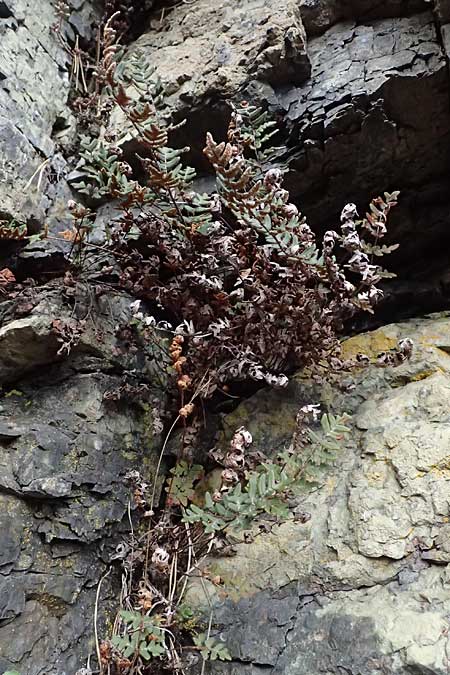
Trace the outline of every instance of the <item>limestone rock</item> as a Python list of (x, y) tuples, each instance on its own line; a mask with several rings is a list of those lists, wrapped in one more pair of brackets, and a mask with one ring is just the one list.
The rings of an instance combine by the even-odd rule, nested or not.
[[(450, 128), (447, 64), (432, 12), (407, 17), (383, 19), (356, 24), (351, 21), (338, 23), (323, 34), (308, 41), (308, 52), (312, 67), (311, 79), (299, 88), (291, 88), (279, 97), (280, 104), (286, 109), (292, 136), (291, 173), (287, 180), (287, 185), (314, 227), (321, 232), (339, 213), (344, 203), (355, 202), (364, 210), (369, 199), (394, 186), (402, 191), (399, 207), (391, 220), (391, 238), (402, 243), (396, 259), (404, 261), (409, 271), (412, 252), (417, 245), (423, 250), (431, 247), (445, 228), (445, 217), (438, 203), (438, 194), (444, 195), (444, 188), (437, 177), (446, 172), (450, 162), (448, 147)], [(427, 225), (422, 227), (421, 197), (428, 204), (423, 212)], [(429, 189), (430, 200), (424, 196)]]
[(303, 22), (308, 35), (320, 34), (338, 21), (345, 19), (375, 19), (399, 16), (404, 16), (429, 9), (426, 0), (300, 0), (300, 10)]
[(22, 295), (13, 302), (9, 301), (0, 304), (0, 383), (10, 383), (16, 381), (23, 375), (44, 365), (59, 361), (68, 356), (88, 355), (103, 360), (104, 367), (138, 368), (144, 378), (156, 370), (156, 361), (150, 353), (138, 352), (134, 355), (126, 354), (117, 335), (117, 329), (131, 320), (130, 298), (122, 293), (104, 293), (96, 298), (90, 289), (82, 283), (65, 289), (59, 280), (36, 292), (31, 288), (27, 298)]
[[(208, 672), (238, 675), (269, 667), (274, 675), (348, 672), (353, 674), (425, 672), (435, 675), (445, 674), (450, 593), (448, 576), (450, 492), (449, 453), (450, 417), (447, 404), (450, 387), (450, 315), (440, 315), (391, 326), (347, 340), (345, 350), (348, 355), (363, 351), (371, 356), (392, 348), (400, 337), (411, 337), (417, 346), (412, 360), (395, 369), (382, 369), (372, 366), (355, 376), (352, 393), (321, 391), (299, 375), (285, 393), (261, 391), (223, 422), (225, 439), (236, 422), (256, 429), (254, 449), (284, 446), (289, 442), (286, 427), (294, 422), (295, 408), (322, 397), (337, 411), (352, 414), (352, 432), (336, 465), (324, 473), (317, 490), (299, 497), (299, 508), (312, 514), (307, 523), (291, 521), (255, 539), (252, 544), (237, 543), (237, 556), (207, 559), (208, 577), (220, 577), (222, 585), (217, 588), (204, 579), (214, 606), (215, 631), (228, 644), (235, 662), (211, 666)], [(189, 601), (201, 607), (206, 603), (201, 583), (194, 580), (189, 591)]]
[[(32, 675), (45, 671), (50, 675), (73, 675), (93, 650), (92, 620), (96, 587), (126, 526), (129, 492), (124, 475), (135, 467), (151, 485), (154, 478), (156, 436), (152, 432), (151, 415), (132, 407), (111, 405), (103, 400), (104, 392), (120, 385), (120, 377), (99, 372), (68, 374), (61, 380), (62, 368), (46, 369), (45, 384), (36, 380), (23, 380), (20, 388), (2, 399), (0, 414), (0, 523), (2, 530), (2, 545), (0, 555), (0, 672), (11, 668)], [(116, 581), (114, 569), (103, 586), (100, 604), (100, 623), (107, 612), (115, 595), (110, 580)]]
[(309, 64), (305, 51), (305, 36), (296, 1), (286, 0), (273, 4), (255, 0), (240, 0), (235, 3), (220, 2), (212, 4), (204, 0), (200, 0), (195, 7), (183, 7), (169, 16), (163, 30), (149, 33), (139, 39), (132, 48), (141, 50), (157, 69), (170, 94), (176, 94), (182, 100), (203, 98), (214, 93), (228, 95), (240, 88), (252, 76), (274, 83), (302, 82), (309, 75)]
[[(154, 387), (154, 396), (163, 403), (165, 393), (152, 374), (152, 360), (144, 353), (124, 356), (116, 332), (117, 326), (130, 319), (130, 299), (120, 293), (96, 297), (85, 284), (65, 287), (59, 280), (37, 290), (31, 287), (18, 299), (4, 301), (0, 306), (0, 377), (3, 387), (0, 403), (0, 526), (3, 534), (0, 555), (0, 672), (11, 669), (31, 675), (73, 675), (94, 651), (92, 621), (97, 583), (107, 570), (116, 546), (127, 529), (130, 489), (125, 479), (127, 472), (136, 468), (150, 485), (155, 481), (156, 456), (159, 439), (151, 404), (140, 406), (125, 402), (107, 402), (105, 394), (123, 386), (125, 370), (139, 372), (141, 380)], [(115, 571), (111, 571), (102, 588), (99, 620), (101, 624), (114, 601), (116, 580)], [(23, 316), (14, 317), (21, 307)], [(59, 352), (65, 339), (67, 348)]]
[[(197, 108), (208, 106), (212, 98), (216, 100), (233, 97), (253, 78), (276, 85), (293, 83), (300, 84), (309, 76), (310, 66), (306, 51), (306, 37), (296, 0), (281, 0), (275, 3), (268, 3), (263, 0), (240, 0), (232, 3), (222, 0), (212, 3), (207, 0), (199, 0), (193, 5), (181, 5), (174, 10), (160, 27), (154, 22), (154, 28), (140, 37), (132, 46), (124, 61), (125, 67), (131, 53), (141, 52), (143, 62), (155, 68), (164, 86), (167, 97), (167, 103), (171, 109), (189, 113), (186, 106)], [(119, 114), (115, 124), (123, 131), (123, 119)], [(196, 137), (198, 143), (203, 143), (204, 134)]]

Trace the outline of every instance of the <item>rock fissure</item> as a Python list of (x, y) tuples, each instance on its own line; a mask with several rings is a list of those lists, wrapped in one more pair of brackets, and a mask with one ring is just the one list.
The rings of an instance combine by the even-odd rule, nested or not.
[(275, 673), (278, 665), (282, 658), (288, 646), (290, 636), (295, 629), (295, 625), (298, 618), (301, 614), (302, 608), (314, 602), (316, 593), (311, 595), (312, 596), (307, 595), (308, 599), (305, 603), (304, 596), (299, 595), (299, 601), (294, 613), (291, 618), (291, 624), (288, 628), (284, 636), (284, 640), (274, 665), (273, 664), (271, 673)]

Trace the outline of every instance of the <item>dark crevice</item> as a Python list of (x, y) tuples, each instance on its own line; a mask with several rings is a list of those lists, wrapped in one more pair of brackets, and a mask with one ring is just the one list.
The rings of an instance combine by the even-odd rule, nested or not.
[(302, 7), (302, 15), (306, 28), (308, 38), (318, 37), (337, 24), (344, 22), (354, 21), (356, 25), (364, 25), (368, 22), (376, 21), (388, 18), (402, 18), (430, 10), (430, 6), (427, 0), (395, 0), (388, 2), (381, 0), (374, 7), (374, 3), (366, 0), (338, 0), (335, 4), (330, 3), (331, 7), (328, 21), (321, 22), (317, 20), (323, 8), (323, 3), (312, 3), (312, 7)]
[(173, 7), (175, 3), (168, 0), (163, 1), (153, 0), (104, 0), (103, 4), (104, 12), (102, 22), (103, 23), (111, 16), (117, 12), (120, 12), (114, 22), (114, 26), (121, 36), (121, 42), (124, 44), (130, 44), (148, 30), (150, 26), (151, 17), (158, 11), (157, 17), (160, 15), (160, 10)]
[(252, 668), (257, 670), (251, 672), (266, 671), (272, 671), (274, 667), (273, 665), (265, 664), (261, 664), (255, 661), (248, 661), (237, 658), (233, 658), (230, 664), (237, 664), (245, 666), (251, 666)]
[[(449, 55), (445, 46), (444, 40), (442, 32), (442, 25), (437, 14), (436, 9), (433, 14), (436, 33), (436, 37), (439, 44), (447, 65), (447, 79), (450, 83), (450, 60)], [(449, 88), (449, 101), (450, 99), (450, 86)]]
[(13, 13), (12, 12), (6, 4), (5, 2), (1, 1), (0, 2), (0, 19), (7, 19), (13, 17)]

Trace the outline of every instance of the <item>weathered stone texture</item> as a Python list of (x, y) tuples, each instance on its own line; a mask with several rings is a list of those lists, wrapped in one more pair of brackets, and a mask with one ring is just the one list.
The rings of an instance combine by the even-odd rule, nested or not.
[(300, 10), (303, 22), (308, 35), (320, 34), (339, 21), (350, 19), (366, 20), (408, 15), (430, 9), (430, 5), (424, 0), (304, 0), (300, 0)]
[[(263, 666), (275, 675), (304, 675), (348, 672), (356, 675), (417, 672), (439, 675), (446, 674), (448, 642), (448, 605), (450, 601), (449, 554), (450, 473), (448, 396), (450, 389), (450, 317), (444, 316), (391, 326), (349, 340), (344, 347), (349, 355), (361, 351), (374, 355), (383, 349), (390, 349), (401, 336), (412, 336), (417, 348), (412, 361), (396, 369), (370, 368), (355, 378), (352, 394), (328, 393), (333, 409), (352, 413), (352, 432), (334, 469), (324, 473), (318, 489), (299, 497), (297, 509), (312, 514), (307, 524), (292, 521), (256, 538), (252, 544), (237, 544), (237, 556), (207, 560), (208, 574), (223, 579), (219, 589), (206, 581), (214, 606), (216, 629), (229, 646), (236, 663), (211, 666), (210, 673), (258, 673)], [(287, 443), (290, 429), (294, 426), (295, 408), (303, 404), (307, 394), (315, 402), (321, 394), (299, 376), (286, 393), (262, 392), (225, 420), (224, 433), (227, 439), (233, 426), (242, 424), (255, 432), (255, 446), (266, 451)], [(190, 601), (201, 605), (206, 602), (201, 583), (194, 583), (190, 591)]]
[(309, 41), (308, 50), (312, 65), (311, 79), (301, 88), (288, 90), (279, 99), (287, 114), (293, 149), (289, 164), (292, 170), (287, 184), (314, 226), (319, 229), (329, 224), (330, 214), (338, 214), (342, 204), (352, 200), (363, 206), (368, 197), (396, 187), (403, 190), (392, 236), (402, 241), (400, 256), (406, 264), (418, 244), (431, 247), (439, 236), (445, 236), (445, 221), (438, 204), (446, 195), (442, 179), (450, 165), (449, 147), (450, 125), (447, 63), (442, 50), (431, 13), (423, 13), (406, 18), (385, 19), (361, 24), (339, 23), (324, 34)]
[[(89, 355), (101, 361), (104, 368), (109, 367), (134, 368), (139, 366), (143, 376), (149, 375), (151, 367), (149, 363), (118, 350), (120, 344), (116, 337), (117, 327), (131, 319), (130, 298), (123, 294), (104, 294), (94, 299), (90, 290), (82, 285), (76, 285), (70, 298), (63, 293), (60, 284), (55, 282), (40, 288), (38, 293), (32, 289), (20, 299), (0, 304), (0, 317), (3, 325), (0, 329), (0, 384), (14, 382), (20, 377), (41, 366), (54, 363), (61, 359), (58, 354), (66, 355), (67, 351), (62, 349), (64, 340), (59, 339), (58, 333), (65, 332), (69, 342), (71, 334), (75, 337), (69, 349), (71, 355)], [(19, 312), (24, 305), (25, 316), (21, 316)]]
[[(0, 375), (4, 387), (0, 405), (0, 524), (2, 544), (0, 548), (0, 672), (14, 667), (24, 675), (73, 675), (94, 652), (92, 622), (97, 584), (108, 568), (121, 534), (127, 529), (129, 490), (124, 475), (134, 467), (151, 485), (155, 478), (155, 460), (158, 437), (153, 430), (153, 418), (150, 410), (123, 403), (108, 403), (103, 396), (123, 384), (123, 369), (139, 366), (143, 378), (149, 377), (144, 354), (120, 359), (114, 327), (129, 317), (129, 300), (113, 296), (91, 304), (88, 321), (69, 355), (56, 353), (60, 346), (52, 329), (52, 321), (56, 316), (64, 325), (78, 317), (71, 303), (50, 286), (34, 310), (21, 319), (14, 319), (10, 305), (0, 307), (3, 318)], [(100, 609), (101, 626), (115, 596), (110, 584), (116, 580), (114, 569), (103, 586)], [(78, 289), (74, 304), (86, 316), (82, 290)]]
[(310, 68), (306, 53), (306, 39), (297, 3), (293, 0), (282, 0), (276, 3), (268, 3), (263, 0), (241, 0), (231, 3), (211, 3), (206, 0), (197, 0), (195, 7), (183, 5), (167, 17), (167, 22), (160, 31), (152, 31), (139, 38), (133, 46), (131, 51), (141, 50), (144, 56), (157, 70), (173, 99), (174, 104), (184, 106), (215, 96), (232, 96), (253, 76), (274, 84), (301, 82), (308, 77)]
[[(45, 0), (37, 5), (31, 0), (4, 0), (0, 4), (0, 218), (16, 218), (35, 227), (42, 226), (49, 206), (49, 176), (53, 171), (61, 181), (61, 163), (65, 165), (53, 139), (53, 131), (68, 124), (71, 116), (67, 103), (70, 86), (70, 56), (51, 27), (58, 22), (55, 10), (55, 3), (50, 0)], [(74, 31), (72, 26), (76, 25), (83, 37), (89, 37), (94, 16), (93, 1), (76, 2), (68, 24), (63, 25), (62, 37), (69, 40), (68, 47), (73, 46)], [(39, 175), (30, 185), (31, 178), (46, 159), (50, 160), (38, 186)]]

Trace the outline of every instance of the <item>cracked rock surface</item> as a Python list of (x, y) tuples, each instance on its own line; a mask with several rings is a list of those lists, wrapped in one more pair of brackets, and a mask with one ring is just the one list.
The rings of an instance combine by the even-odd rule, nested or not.
[[(51, 27), (59, 22), (53, 0), (43, 0), (37, 4), (31, 0), (1, 0), (0, 5), (0, 219), (16, 219), (27, 224), (36, 231), (48, 217), (50, 225), (55, 217), (54, 206), (58, 195), (67, 201), (70, 193), (64, 179), (66, 164), (55, 141), (55, 134), (71, 127), (73, 119), (67, 104), (70, 87), (70, 56)], [(76, 33), (83, 40), (91, 37), (93, 21), (97, 14), (94, 0), (72, 0), (69, 21), (64, 23), (62, 37), (73, 47)], [(43, 169), (39, 182), (39, 169)]]
[[(154, 479), (159, 438), (153, 431), (152, 410), (121, 402), (106, 402), (104, 394), (123, 385), (124, 369), (139, 367), (142, 377), (151, 380), (151, 364), (139, 353), (123, 358), (115, 327), (130, 318), (129, 299), (118, 295), (104, 296), (95, 300), (83, 284), (67, 299), (58, 285), (50, 283), (47, 288), (41, 289), (23, 317), (13, 318), (23, 299), (4, 301), (0, 306), (0, 381), (3, 386), (0, 406), (0, 672), (14, 669), (25, 675), (73, 675), (94, 651), (92, 624), (97, 585), (109, 568), (116, 546), (129, 527), (128, 516), (129, 489), (124, 475), (134, 468), (151, 484)], [(118, 581), (113, 570), (103, 584), (100, 599), (100, 626), (116, 608), (114, 601)], [(61, 350), (61, 330), (69, 341), (77, 325), (79, 330), (70, 350)], [(88, 317), (82, 324), (79, 317)]]
[(302, 82), (309, 76), (310, 66), (306, 53), (306, 36), (301, 19), (298, 4), (295, 0), (280, 0), (276, 3), (268, 3), (263, 0), (240, 0), (234, 3), (222, 2), (212, 3), (207, 0), (198, 0), (194, 5), (183, 5), (170, 14), (159, 30), (153, 30), (140, 37), (132, 47), (131, 52), (138, 50), (157, 70), (167, 87), (173, 103), (181, 107), (198, 102), (207, 97), (232, 95), (253, 77), (276, 84)]
[[(406, 261), (418, 245), (431, 247), (446, 226), (440, 202), (445, 200), (445, 186), (442, 179), (449, 167), (449, 143), (450, 135), (449, 90), (447, 63), (432, 12), (425, 12), (408, 16), (361, 22), (349, 21), (336, 24), (322, 35), (308, 40), (308, 52), (312, 66), (311, 78), (300, 88), (292, 88), (279, 95), (279, 102), (286, 111), (293, 149), (289, 164), (292, 170), (287, 183), (316, 227), (325, 227), (333, 213), (337, 216), (343, 203), (353, 200), (365, 208), (364, 199), (395, 185), (402, 191), (401, 205), (396, 215), (392, 237), (402, 242), (400, 256)], [(420, 214), (422, 209), (426, 224)]]
[[(450, 420), (448, 403), (450, 392), (450, 315), (441, 315), (402, 324), (394, 324), (349, 340), (344, 346), (348, 355), (362, 351), (374, 355), (393, 346), (400, 337), (411, 336), (417, 347), (412, 361), (395, 369), (370, 368), (355, 376), (353, 393), (331, 392), (332, 409), (352, 414), (352, 431), (334, 468), (324, 472), (317, 489), (301, 498), (298, 508), (312, 515), (306, 523), (290, 521), (256, 538), (252, 544), (238, 543), (236, 556), (206, 560), (209, 578), (220, 577), (222, 584), (217, 587), (206, 581), (214, 607), (215, 630), (228, 644), (234, 662), (211, 665), (209, 672), (234, 675), (264, 671), (278, 675), (416, 673), (444, 675), (448, 669), (450, 581), (450, 459), (449, 448)], [(267, 451), (285, 445), (294, 426), (295, 412), (306, 399), (317, 401), (320, 393), (298, 376), (285, 393), (261, 392), (225, 419), (223, 441), (230, 437), (230, 430), (244, 424), (254, 436), (254, 447)], [(206, 604), (201, 584), (196, 581), (191, 586), (189, 600), (199, 606)]]
[[(401, 310), (404, 315), (427, 311), (448, 307), (450, 299), (445, 248), (449, 244), (447, 175), (450, 169), (450, 81), (448, 62), (450, 50), (450, 4), (445, 0), (302, 0), (275, 2), (240, 0), (235, 2), (199, 0), (193, 4), (176, 6), (163, 22), (152, 21), (153, 29), (142, 35), (129, 52), (141, 51), (145, 62), (155, 65), (168, 92), (168, 107), (189, 120), (176, 141), (201, 149), (207, 129), (220, 138), (224, 135), (229, 114), (225, 100), (247, 100), (269, 106), (279, 117), (282, 142), (287, 138), (287, 152), (283, 160), (289, 168), (285, 184), (315, 230), (321, 232), (335, 225), (343, 205), (351, 200), (363, 213), (371, 198), (388, 190), (401, 190), (401, 201), (391, 220), (391, 240), (402, 243), (391, 259), (391, 265), (399, 271), (402, 283), (391, 284), (392, 294), (399, 299), (388, 315), (392, 321)], [(208, 170), (198, 151), (189, 158), (203, 170)]]

